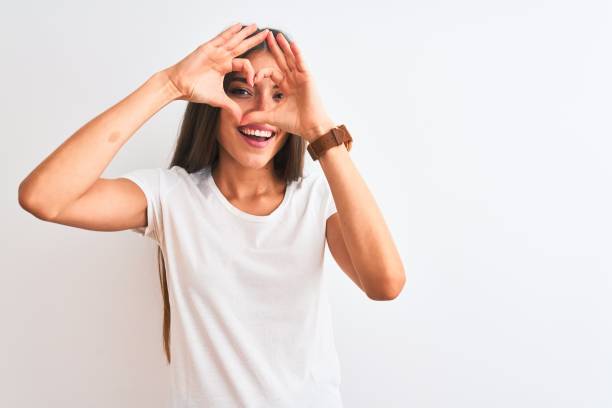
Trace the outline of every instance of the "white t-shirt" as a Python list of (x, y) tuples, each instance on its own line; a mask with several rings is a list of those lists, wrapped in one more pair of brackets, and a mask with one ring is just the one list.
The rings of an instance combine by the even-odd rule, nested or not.
[(173, 408), (199, 407), (342, 408), (340, 389), (340, 367), (334, 340), (328, 296), (323, 275), (326, 219), (337, 210), (327, 181), (321, 169), (306, 171), (302, 178), (288, 184), (282, 203), (271, 214), (262, 216), (247, 213), (232, 205), (221, 192), (211, 175), (209, 166), (190, 174), (177, 165), (170, 169), (156, 168), (134, 170), (121, 176), (134, 182), (146, 193), (148, 226), (131, 230), (151, 239), (161, 247), (165, 259), (171, 315), (170, 337)]

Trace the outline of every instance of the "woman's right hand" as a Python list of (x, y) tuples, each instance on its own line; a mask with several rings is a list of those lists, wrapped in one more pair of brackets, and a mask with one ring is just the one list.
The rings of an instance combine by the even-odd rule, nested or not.
[(199, 103), (203, 103), (229, 110), (239, 123), (243, 114), (237, 103), (228, 97), (223, 88), (223, 79), (226, 74), (233, 71), (243, 72), (249, 83), (253, 85), (255, 73), (250, 61), (244, 58), (235, 58), (266, 39), (268, 28), (248, 39), (244, 39), (258, 28), (255, 23), (244, 27), (240, 23), (236, 23), (196, 49), (176, 64), (163, 70), (180, 95), (177, 99)]

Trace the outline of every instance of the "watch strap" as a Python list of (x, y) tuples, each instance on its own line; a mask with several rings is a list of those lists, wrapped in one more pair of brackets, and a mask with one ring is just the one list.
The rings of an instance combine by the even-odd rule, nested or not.
[(308, 144), (307, 149), (311, 157), (314, 161), (318, 160), (326, 150), (344, 143), (347, 151), (351, 150), (353, 140), (352, 137), (344, 125), (340, 125), (331, 129), (327, 132), (317, 138), (312, 142)]

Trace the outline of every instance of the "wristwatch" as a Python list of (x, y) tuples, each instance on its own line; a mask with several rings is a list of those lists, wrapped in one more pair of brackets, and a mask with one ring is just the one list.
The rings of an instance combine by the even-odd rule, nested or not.
[(347, 151), (351, 150), (353, 140), (345, 125), (340, 125), (333, 128), (326, 133), (318, 137), (312, 142), (308, 144), (307, 149), (311, 157), (314, 161), (318, 160), (322, 153), (331, 148), (344, 143)]

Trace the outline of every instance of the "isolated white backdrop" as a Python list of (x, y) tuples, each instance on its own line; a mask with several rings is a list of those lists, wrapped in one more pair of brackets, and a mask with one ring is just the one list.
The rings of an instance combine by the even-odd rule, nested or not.
[[(356, 140), (351, 155), (376, 198), (401, 252), (408, 278), (403, 293), (391, 303), (368, 300), (326, 254), (337, 346), (342, 366), (342, 393), (347, 408), (460, 407), (608, 407), (612, 406), (611, 243), (611, 79), (612, 6), (607, 1), (433, 1), (350, 3), (112, 1), (15, 2), (4, 6), (0, 21), (2, 52), (2, 159), (3, 267), (0, 276), (0, 407), (163, 407), (169, 380), (161, 345), (161, 299), (153, 243), (130, 232), (102, 233), (42, 222), (18, 207), (17, 184), (43, 159), (86, 122), (130, 93), (155, 71), (167, 67), (235, 21), (285, 29), (303, 49), (332, 119), (349, 127)], [(173, 102), (146, 123), (116, 156), (102, 176), (111, 178), (133, 169), (168, 165), (185, 102)]]

